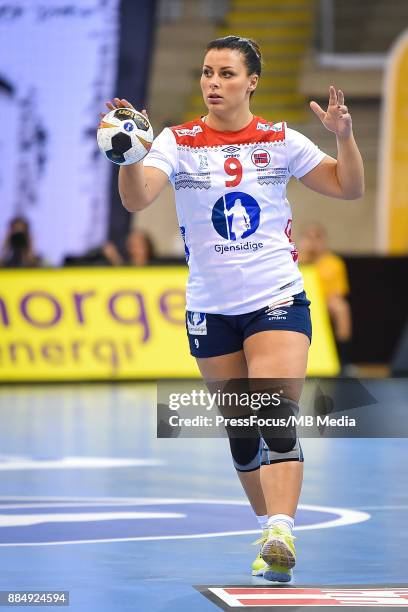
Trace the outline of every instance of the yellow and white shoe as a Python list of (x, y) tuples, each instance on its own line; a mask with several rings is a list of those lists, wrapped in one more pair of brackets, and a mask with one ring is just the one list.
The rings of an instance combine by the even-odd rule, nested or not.
[(255, 559), (252, 564), (252, 576), (256, 576), (261, 577), (264, 575), (264, 570), (267, 566), (267, 563), (262, 559), (261, 553), (263, 546), (268, 538), (268, 529), (263, 530), (261, 538), (257, 539), (253, 544), (256, 545), (260, 545), (259, 553)]
[(263, 576), (267, 581), (288, 582), (292, 579), (292, 569), (296, 563), (296, 553), (294, 543), (295, 537), (287, 530), (276, 525), (268, 530), (266, 538), (262, 537), (263, 542), (260, 555), (266, 565), (263, 570)]

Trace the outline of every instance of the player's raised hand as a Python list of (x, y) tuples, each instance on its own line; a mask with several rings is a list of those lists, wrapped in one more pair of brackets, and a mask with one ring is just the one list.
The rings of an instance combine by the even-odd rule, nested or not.
[[(118, 108), (130, 108), (134, 109), (134, 107), (130, 102), (125, 99), (121, 99), (116, 97), (111, 101), (106, 102), (106, 107), (108, 108), (108, 112), (112, 110), (114, 110)], [(139, 111), (148, 119), (147, 111), (144, 109), (141, 111)], [(107, 113), (100, 113), (100, 116), (102, 117)]]
[(330, 86), (329, 91), (329, 102), (326, 112), (314, 101), (310, 101), (310, 107), (321, 121), (325, 128), (334, 133), (338, 136), (344, 138), (349, 136), (352, 132), (352, 121), (351, 116), (348, 111), (348, 107), (344, 103), (344, 93), (340, 90), (336, 91), (335, 86)]

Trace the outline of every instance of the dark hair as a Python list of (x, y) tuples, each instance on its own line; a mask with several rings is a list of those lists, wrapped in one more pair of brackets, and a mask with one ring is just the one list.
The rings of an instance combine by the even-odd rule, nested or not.
[(24, 231), (28, 234), (30, 229), (29, 225), (29, 221), (24, 217), (20, 216), (15, 216), (17, 217), (12, 218), (9, 223), (9, 226), (10, 230), (14, 226), (19, 224), (24, 226)]
[(156, 259), (155, 245), (150, 235), (146, 232), (136, 227), (132, 228), (127, 236), (127, 240), (134, 234), (139, 234), (143, 241), (147, 250), (147, 263), (151, 262), (151, 261)]
[(251, 39), (230, 35), (225, 37), (215, 39), (209, 42), (206, 47), (206, 53), (213, 49), (232, 49), (241, 52), (244, 56), (248, 75), (254, 74), (261, 75), (262, 65), (262, 55), (261, 50), (257, 42)]

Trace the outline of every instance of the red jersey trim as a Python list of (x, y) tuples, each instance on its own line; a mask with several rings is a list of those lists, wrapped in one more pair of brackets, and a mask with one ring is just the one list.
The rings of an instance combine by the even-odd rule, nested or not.
[(207, 147), (213, 147), (225, 145), (238, 145), (267, 142), (285, 142), (285, 122), (275, 124), (260, 117), (254, 116), (251, 122), (241, 130), (232, 132), (224, 132), (215, 130), (211, 128), (200, 118), (170, 128), (176, 139), (177, 145), (186, 146), (194, 148)]

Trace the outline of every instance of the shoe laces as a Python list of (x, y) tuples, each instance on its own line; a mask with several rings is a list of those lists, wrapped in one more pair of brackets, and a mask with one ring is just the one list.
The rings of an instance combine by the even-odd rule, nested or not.
[(263, 546), (263, 544), (267, 541), (269, 532), (268, 528), (262, 531), (262, 536), (253, 542), (252, 541), (252, 545), (259, 545)]
[(298, 538), (292, 535), (289, 531), (276, 525), (270, 529), (263, 530), (262, 536), (256, 540), (251, 544), (255, 545), (259, 545), (263, 546), (270, 537), (272, 534), (272, 536), (285, 538), (293, 542)]
[(269, 536), (273, 536), (280, 537), (290, 540), (292, 543), (297, 538), (291, 534), (287, 529), (283, 528), (282, 529), (279, 525), (275, 525), (269, 530), (267, 539), (269, 539)]

